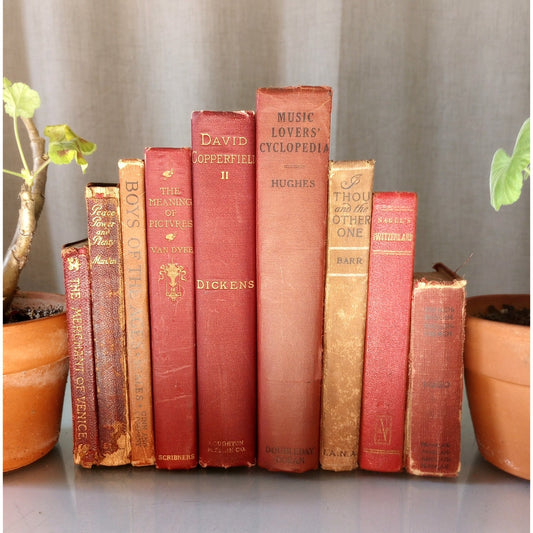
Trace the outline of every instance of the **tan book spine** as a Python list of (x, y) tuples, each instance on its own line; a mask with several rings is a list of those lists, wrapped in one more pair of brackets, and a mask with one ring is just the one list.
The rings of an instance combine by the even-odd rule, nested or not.
[(374, 169), (375, 161), (331, 161), (329, 166), (327, 257), (325, 293), (324, 326), (323, 378), (322, 387), (320, 464), (323, 469), (338, 471), (354, 470), (358, 465), (359, 430), (367, 296), (369, 243)]
[(131, 463), (135, 466), (146, 466), (155, 464), (152, 398), (151, 371), (150, 328), (148, 298), (147, 254), (145, 204), (144, 161), (140, 159), (122, 159), (118, 162), (122, 237), (126, 330), (126, 353), (128, 372), (129, 403), (131, 442)]

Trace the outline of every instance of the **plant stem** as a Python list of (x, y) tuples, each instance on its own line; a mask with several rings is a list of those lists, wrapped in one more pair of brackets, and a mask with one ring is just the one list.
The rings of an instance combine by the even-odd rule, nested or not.
[(17, 290), (20, 274), (28, 259), (34, 234), (36, 230), (38, 220), (44, 204), (44, 193), (46, 184), (48, 160), (45, 156), (45, 140), (40, 137), (32, 119), (22, 118), (23, 122), (29, 137), (33, 159), (33, 182), (31, 186), (24, 181), (21, 188), (20, 197), (20, 206), (17, 227), (12, 241), (5, 253), (3, 269), (3, 312), (5, 316), (10, 307), (14, 296)]
[(14, 128), (14, 133), (18, 150), (25, 170), (29, 175), (29, 168), (22, 147), (18, 130), (18, 122), (16, 116), (13, 120)]
[(19, 177), (23, 179), (24, 179), (24, 176), (20, 173), (15, 172), (5, 169), (3, 169), (3, 173), (4, 173), (15, 176)]

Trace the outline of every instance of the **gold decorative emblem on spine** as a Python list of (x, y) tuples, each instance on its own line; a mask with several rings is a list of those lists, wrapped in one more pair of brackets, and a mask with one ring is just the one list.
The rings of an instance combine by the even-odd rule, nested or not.
[(80, 266), (80, 263), (78, 258), (76, 257), (69, 257), (68, 260), (68, 267), (67, 267), (69, 271), (75, 271), (79, 270)]
[(159, 272), (158, 282), (165, 281), (166, 285), (166, 291), (165, 295), (173, 302), (183, 297), (183, 288), (179, 281), (186, 281), (186, 275), (187, 273), (183, 266), (170, 263), (161, 265)]

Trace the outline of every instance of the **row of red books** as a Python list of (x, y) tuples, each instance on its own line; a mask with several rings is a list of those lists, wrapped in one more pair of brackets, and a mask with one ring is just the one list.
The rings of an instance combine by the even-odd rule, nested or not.
[(88, 239), (63, 246), (63, 255), (70, 351), (74, 460), (80, 466), (152, 465), (164, 469), (251, 466), (296, 473), (314, 469), (400, 471), (423, 475), (452, 476), (459, 472), (465, 282), (443, 266), (422, 275), (414, 274), (417, 194), (405, 192), (373, 192), (374, 161), (329, 162), (332, 89), (325, 87), (258, 88), (256, 112), (193, 112), (190, 148), (147, 148), (143, 159), (122, 159), (118, 166), (118, 184), (87, 184)]

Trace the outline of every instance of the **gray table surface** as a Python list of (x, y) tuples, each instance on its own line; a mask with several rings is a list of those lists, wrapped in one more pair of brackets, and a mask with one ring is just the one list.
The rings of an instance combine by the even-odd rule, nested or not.
[(299, 475), (266, 472), (258, 468), (223, 470), (214, 469), (173, 472), (131, 467), (82, 469), (74, 465), (72, 459), (72, 430), (70, 396), (67, 391), (60, 442), (47, 456), (23, 469), (3, 474), (3, 524), (5, 533), (47, 532), (51, 533), (198, 532), (454, 532), (529, 532), (530, 504), (529, 483), (499, 470), (483, 460), (477, 449), (466, 401), (464, 406), (462, 448), (462, 469), (457, 479), (422, 478), (403, 474), (382, 474), (360, 471), (345, 473), (317, 471)]

